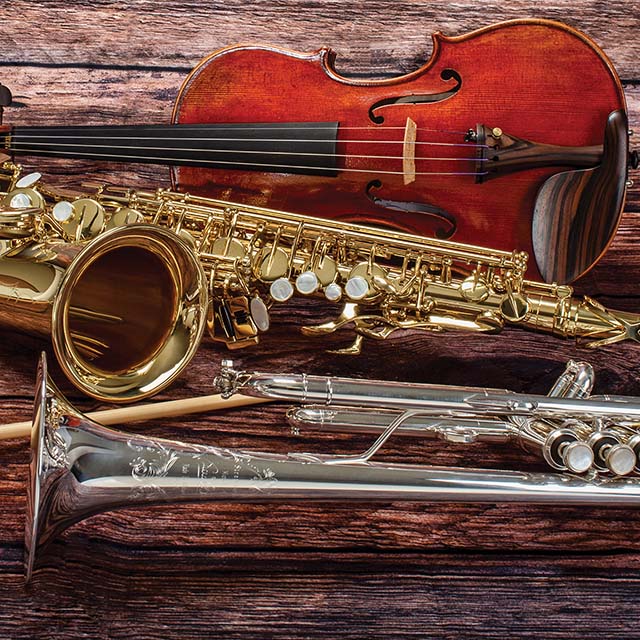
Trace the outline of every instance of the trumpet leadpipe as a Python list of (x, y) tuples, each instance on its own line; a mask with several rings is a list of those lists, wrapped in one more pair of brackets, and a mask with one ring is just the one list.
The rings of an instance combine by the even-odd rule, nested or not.
[(214, 384), (224, 397), (234, 393), (300, 403), (367, 407), (400, 410), (418, 410), (424, 413), (445, 414), (451, 417), (497, 416), (563, 420), (573, 418), (594, 424), (596, 420), (640, 422), (640, 399), (630, 396), (618, 396), (616, 402), (609, 402), (605, 396), (584, 398), (576, 397), (553, 397), (541, 395), (517, 393), (508, 390), (462, 386), (396, 382), (299, 374), (251, 372), (236, 371), (231, 360), (224, 360)]
[[(443, 416), (417, 415), (413, 412), (402, 421), (394, 432), (404, 436), (437, 438), (451, 443), (466, 444), (481, 442), (495, 444), (518, 443), (525, 449), (543, 456), (553, 469), (567, 470), (577, 473), (584, 473), (591, 469), (594, 461), (594, 455), (590, 445), (571, 429), (559, 428), (549, 425), (537, 425), (535, 431), (530, 424), (520, 426), (507, 420), (484, 418), (450, 418)], [(315, 405), (289, 408), (286, 418), (296, 433), (309, 428), (332, 432), (381, 434), (394, 421), (402, 418), (402, 413), (387, 410)]]
[(638, 464), (640, 438), (634, 438), (631, 445), (618, 433), (610, 428), (611, 424), (624, 425), (640, 416), (640, 403), (633, 397), (618, 396), (611, 402), (604, 396), (589, 397), (593, 384), (593, 369), (585, 363), (570, 362), (547, 396), (519, 394), (506, 390), (426, 384), (406, 384), (394, 382), (291, 374), (250, 373), (234, 371), (231, 361), (225, 361), (216, 382), (223, 395), (239, 391), (247, 395), (303, 403), (324, 403), (325, 408), (316, 407), (290, 411), (289, 419), (297, 429), (312, 425), (335, 430), (382, 432), (394, 422), (397, 433), (430, 435), (453, 441), (516, 441), (526, 449), (542, 455), (552, 468), (582, 473), (593, 468), (622, 476), (631, 473)]

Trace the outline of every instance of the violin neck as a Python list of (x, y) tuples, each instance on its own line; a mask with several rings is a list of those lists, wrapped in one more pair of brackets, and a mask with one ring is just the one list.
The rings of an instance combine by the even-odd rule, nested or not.
[(338, 173), (336, 150), (338, 122), (302, 123), (218, 124), (192, 124), (127, 126), (13, 127), (6, 133), (0, 133), (0, 147), (14, 154), (157, 164), (163, 165), (198, 166), (213, 168), (295, 173), (310, 175), (334, 176)]

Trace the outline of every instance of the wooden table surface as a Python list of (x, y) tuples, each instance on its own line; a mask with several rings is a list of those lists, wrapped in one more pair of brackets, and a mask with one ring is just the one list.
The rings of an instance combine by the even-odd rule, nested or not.
[[(28, 590), (24, 587), (22, 561), (28, 446), (14, 440), (0, 446), (0, 638), (334, 637), (527, 638), (638, 638), (640, 510), (623, 508), (439, 504), (295, 504), (251, 505), (220, 503), (124, 510), (96, 516), (71, 528), (51, 549), (52, 565), (41, 571)], [(640, 133), (640, 1), (540, 0), (536, 2), (424, 2), (408, 0), (362, 2), (269, 0), (251, 2), (12, 0), (0, 6), (0, 81), (13, 89), (15, 103), (4, 116), (12, 124), (167, 122), (183, 77), (201, 58), (218, 47), (237, 42), (269, 43), (306, 51), (328, 44), (338, 52), (337, 69), (355, 77), (390, 77), (416, 69), (430, 56), (432, 31), (459, 34), (504, 19), (531, 16), (562, 20), (590, 35), (614, 62), (626, 90), (632, 128)], [(594, 353), (578, 349), (570, 342), (513, 329), (496, 336), (403, 334), (383, 343), (368, 343), (362, 356), (341, 359), (325, 353), (326, 342), (302, 338), (295, 328), (307, 319), (322, 317), (323, 308), (299, 303), (277, 314), (260, 347), (232, 354), (240, 365), (250, 369), (300, 371), (417, 381), (495, 386), (544, 393), (569, 358), (590, 359), (598, 374), (597, 391), (640, 395), (640, 345), (621, 344)], [(158, 421), (136, 425), (137, 432), (259, 450), (356, 452), (367, 445), (367, 438), (306, 436), (293, 439), (283, 423), (284, 406), (275, 405), (175, 421)], [(577, 287), (608, 305), (637, 311), (640, 306), (640, 177), (636, 174), (619, 232), (607, 256)], [(30, 416), (37, 353), (48, 344), (3, 330), (0, 346), (0, 423)], [(386, 460), (521, 469), (542, 469), (538, 460), (519, 451), (479, 445), (468, 448), (396, 439), (385, 449)], [(29, 160), (53, 184), (77, 184), (86, 177), (104, 178), (126, 185), (167, 185), (166, 169), (58, 161)], [(187, 374), (161, 397), (176, 398), (206, 392), (225, 352), (206, 341)], [(83, 411), (96, 406), (72, 389), (54, 364), (54, 377)], [(350, 336), (341, 334), (331, 344), (346, 344)], [(640, 148), (638, 132), (631, 143)]]

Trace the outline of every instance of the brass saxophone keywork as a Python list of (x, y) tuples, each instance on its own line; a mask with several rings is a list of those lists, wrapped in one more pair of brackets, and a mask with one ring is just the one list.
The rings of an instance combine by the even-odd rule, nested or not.
[[(346, 223), (220, 201), (160, 189), (154, 192), (102, 185), (72, 197), (41, 184), (39, 173), (22, 177), (18, 166), (5, 162), (0, 173), (0, 202), (4, 208), (0, 213), (0, 277), (8, 272), (13, 281), (20, 273), (67, 259), (73, 265), (70, 247), (82, 247), (85, 256), (100, 246), (101, 237), (134, 229), (140, 238), (159, 232), (168, 233), (201, 264), (206, 278), (208, 295), (199, 295), (200, 312), (192, 304), (190, 314), (205, 316), (210, 335), (233, 349), (254, 345), (270, 325), (270, 310), (296, 296), (343, 303), (337, 319), (301, 329), (308, 336), (326, 335), (349, 326), (355, 331), (355, 342), (342, 353), (360, 353), (364, 338), (384, 339), (398, 330), (497, 332), (511, 325), (576, 339), (586, 347), (598, 347), (625, 340), (639, 341), (640, 315), (610, 310), (591, 298), (574, 296), (572, 287), (524, 280), (528, 256), (520, 251), (507, 252)], [(34, 297), (0, 286), (4, 309), (31, 308)], [(13, 313), (1, 316), (2, 323), (15, 326)], [(78, 340), (93, 349), (85, 329)], [(174, 315), (183, 316), (184, 308), (177, 304)], [(90, 314), (84, 314), (85, 325), (89, 325)], [(98, 349), (110, 348), (110, 344), (94, 346)], [(132, 273), (136, 272), (136, 262), (130, 263)], [(100, 338), (114, 339), (103, 331)]]

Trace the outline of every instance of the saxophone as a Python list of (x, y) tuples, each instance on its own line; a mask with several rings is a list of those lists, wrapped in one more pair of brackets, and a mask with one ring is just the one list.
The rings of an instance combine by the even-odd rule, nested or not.
[[(591, 298), (574, 296), (571, 286), (536, 282), (524, 278), (528, 256), (520, 251), (506, 252), (386, 230), (215, 200), (167, 190), (146, 191), (100, 184), (81, 194), (70, 195), (43, 185), (39, 174), (22, 175), (19, 166), (6, 162), (0, 170), (0, 202), (4, 208), (0, 215), (0, 299), (19, 305), (19, 287), (4, 285), (2, 275), (12, 261), (43, 262), (62, 253), (61, 247), (83, 246), (82, 255), (92, 254), (106, 234), (116, 241), (118, 234), (133, 228), (138, 239), (159, 229), (170, 232), (183, 252), (186, 246), (204, 270), (207, 292), (191, 288), (192, 299), (197, 298), (201, 313), (191, 305), (191, 336), (199, 340), (203, 318), (212, 337), (233, 349), (256, 344), (260, 333), (269, 329), (271, 309), (295, 296), (319, 298), (342, 305), (337, 319), (301, 329), (308, 336), (327, 335), (350, 325), (355, 333), (355, 341), (341, 353), (360, 353), (364, 338), (384, 339), (397, 330), (497, 332), (511, 325), (576, 339), (589, 349), (627, 340), (639, 341), (640, 315), (610, 310)], [(87, 374), (95, 374), (90, 351), (84, 350)], [(84, 308), (81, 313), (86, 319), (109, 313)], [(15, 313), (9, 319), (0, 312), (0, 321), (15, 325)], [(85, 390), (87, 385), (75, 375), (70, 377)], [(166, 281), (179, 277), (171, 268)], [(88, 392), (100, 398), (96, 385)], [(144, 358), (139, 358), (138, 368), (144, 368)]]

